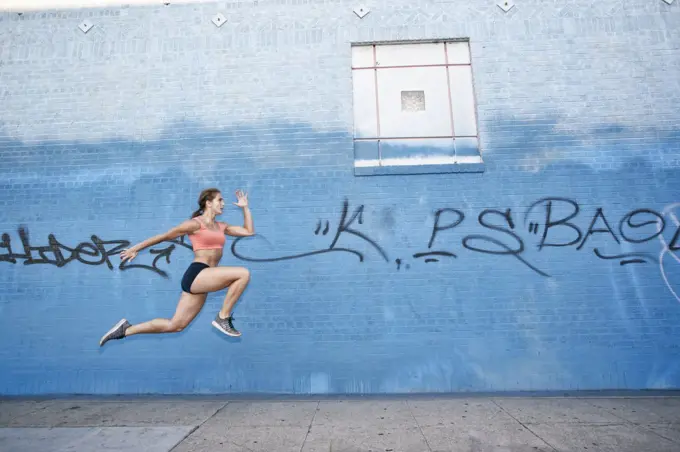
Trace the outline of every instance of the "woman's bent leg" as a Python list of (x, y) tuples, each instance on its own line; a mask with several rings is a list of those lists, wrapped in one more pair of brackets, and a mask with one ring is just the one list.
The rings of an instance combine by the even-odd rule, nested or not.
[(246, 268), (240, 267), (216, 267), (202, 270), (194, 281), (191, 288), (195, 292), (214, 292), (229, 286), (222, 308), (213, 322), (214, 326), (226, 334), (233, 336), (239, 336), (242, 334), (234, 328), (232, 321), (232, 309), (242, 294), (250, 280), (250, 273)]
[(239, 279), (248, 278), (250, 275), (248, 269), (241, 267), (210, 267), (202, 270), (195, 278), (191, 286), (191, 291), (194, 293), (216, 292), (230, 286)]

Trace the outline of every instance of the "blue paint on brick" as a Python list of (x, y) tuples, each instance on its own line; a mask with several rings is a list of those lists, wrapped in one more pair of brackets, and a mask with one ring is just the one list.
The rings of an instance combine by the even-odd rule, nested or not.
[[(677, 75), (680, 68), (669, 56), (679, 40), (678, 14), (635, 0), (622, 13), (584, 0), (570, 6), (568, 17), (544, 2), (529, 2), (506, 16), (495, 6), (399, 3), (387, 12), (374, 10), (362, 20), (337, 14), (337, 5), (249, 4), (238, 9), (272, 23), (231, 22), (218, 29), (208, 22), (213, 6), (130, 8), (126, 17), (116, 9), (94, 16), (103, 23), (84, 36), (59, 17), (15, 16), (0, 23), (0, 34), (13, 44), (0, 47), (0, 175), (0, 303), (0, 394), (91, 393), (351, 393), (676, 388), (680, 385), (680, 253), (670, 251), (680, 218), (680, 109), (668, 73)], [(470, 36), (484, 166), (471, 173), (388, 173), (381, 177), (356, 177), (351, 111), (351, 41), (430, 38)], [(173, 315), (179, 294), (179, 280), (193, 256), (182, 244), (163, 244), (167, 258), (145, 251), (134, 262), (148, 267), (120, 270), (118, 257), (103, 258), (97, 247), (110, 250), (126, 241), (136, 243), (189, 217), (201, 188), (218, 185), (229, 198), (237, 187), (248, 190), (258, 236), (228, 243), (222, 264), (248, 266), (253, 278), (234, 314), (244, 337), (229, 340), (209, 326), (225, 294), (211, 294), (196, 320), (180, 334), (133, 337), (98, 348), (98, 337), (123, 315), (134, 322)], [(21, 226), (34, 247), (58, 243), (66, 261), (79, 246), (79, 258), (58, 265), (35, 261), (58, 259), (48, 250), (32, 250), (32, 262), (22, 255)], [(614, 232), (585, 235), (599, 208)], [(660, 220), (647, 210), (626, 219), (635, 209), (649, 209), (664, 218), (665, 230), (650, 240)], [(240, 223), (239, 211), (229, 208), (223, 220)], [(345, 202), (353, 223), (339, 226)], [(85, 18), (89, 11), (72, 11), (71, 19)], [(544, 239), (549, 201), (552, 224)], [(592, 230), (606, 228), (600, 217)], [(599, 38), (610, 44), (593, 48)]]
[[(239, 242), (237, 252), (251, 258), (276, 258), (327, 248), (336, 230), (344, 196), (348, 197), (350, 211), (364, 203), (363, 223), (352, 226), (373, 238), (387, 254), (387, 262), (371, 244), (345, 233), (337, 244), (363, 253), (363, 263), (354, 254), (334, 251), (308, 258), (273, 262), (242, 262), (227, 253), (224, 264), (251, 267), (253, 281), (236, 313), (246, 334), (240, 342), (230, 342), (211, 330), (208, 323), (222, 299), (213, 295), (193, 325), (180, 335), (131, 338), (100, 351), (95, 344), (100, 333), (121, 314), (135, 321), (173, 312), (180, 276), (191, 255), (179, 246), (159, 268), (169, 273), (167, 280), (148, 270), (120, 270), (71, 262), (62, 267), (2, 263), (24, 304), (13, 299), (4, 303), (3, 315), (16, 321), (3, 332), (4, 393), (65, 392), (151, 392), (310, 391), (310, 374), (328, 374), (328, 392), (440, 391), (538, 389), (614, 386), (629, 388), (659, 386), (648, 369), (662, 366), (665, 386), (676, 385), (672, 363), (678, 307), (653, 264), (623, 267), (617, 261), (602, 261), (593, 255), (593, 246), (612, 254), (636, 251), (659, 255), (659, 242), (620, 245), (604, 233), (591, 236), (582, 252), (570, 247), (536, 250), (537, 239), (522, 225), (522, 215), (534, 200), (544, 196), (571, 196), (582, 209), (574, 222), (584, 234), (600, 200), (615, 230), (622, 216), (637, 206), (659, 211), (677, 195), (677, 183), (651, 203), (633, 202), (642, 182), (664, 174), (643, 160), (632, 161), (621, 170), (607, 174), (606, 180), (616, 181), (617, 193), (608, 190), (586, 199), (568, 186), (543, 187), (569, 172), (556, 165), (537, 174), (519, 173), (501, 178), (526, 188), (524, 193), (499, 195), (492, 203), (477, 188), (481, 175), (453, 179), (445, 175), (382, 178), (378, 186), (353, 177), (349, 168), (319, 180), (316, 169), (257, 169), (257, 162), (239, 158), (238, 167), (217, 165), (207, 176), (218, 186), (228, 185), (241, 174), (252, 174), (249, 187), (259, 236)], [(201, 185), (177, 163), (142, 176), (120, 190), (110, 186), (112, 180), (79, 182), (58, 192), (69, 200), (42, 221), (32, 221), (53, 203), (39, 196), (45, 187), (9, 184), (36, 203), (29, 207), (12, 202), (2, 221), (14, 244), (15, 218), (29, 227), (32, 245), (44, 245), (50, 232), (70, 248), (96, 234), (105, 240), (120, 239), (138, 241), (181, 220), (191, 211), (191, 202)], [(552, 278), (544, 278), (513, 256), (492, 256), (465, 250), (460, 241), (468, 235), (488, 235), (513, 248), (517, 243), (505, 233), (481, 228), (475, 218), (484, 208), (512, 209), (517, 233), (527, 245), (521, 257)], [(444, 229), (458, 218), (451, 212), (440, 215), (439, 232), (428, 249), (435, 212), (438, 208), (458, 208), (467, 218), (455, 229)], [(579, 179), (592, 189), (603, 176), (583, 165), (567, 163), (566, 167), (578, 166)], [(550, 230), (549, 243), (571, 242), (574, 231), (557, 226)], [(428, 263), (413, 254), (444, 250), (458, 255)], [(26, 335), (37, 317), (55, 336)], [(555, 202), (554, 216), (559, 219), (570, 213), (570, 205)], [(185, 149), (203, 150), (208, 136), (185, 143)], [(330, 233), (313, 234), (317, 221), (330, 221)], [(491, 242), (469, 240), (470, 248), (499, 249)], [(17, 350), (32, 350), (36, 368), (17, 355)], [(134, 158), (117, 162), (130, 173), (139, 165)], [(45, 382), (38, 364), (62, 378)], [(305, 208), (286, 198), (305, 191)], [(87, 155), (90, 148), (70, 145), (73, 156)], [(101, 194), (107, 209), (95, 203), (87, 205), (93, 193)], [(174, 374), (166, 379), (154, 377), (158, 365)], [(291, 186), (283, 191), (267, 188), (271, 180)], [(153, 256), (145, 251), (137, 263), (149, 265)], [(70, 170), (59, 176), (62, 181), (77, 179)], [(644, 353), (648, 345), (659, 350), (653, 357)], [(500, 187), (493, 174), (487, 187)], [(488, 218), (490, 224), (502, 224), (497, 215)], [(365, 193), (380, 186), (380, 193), (366, 197)], [(298, 190), (295, 180), (311, 181)], [(22, 361), (21, 379), (13, 372)], [(226, 221), (239, 221), (232, 210)], [(582, 371), (585, 353), (590, 370)], [(224, 149), (233, 149), (228, 141), (220, 141)], [(404, 261), (397, 271), (395, 258)], [(663, 235), (670, 242), (673, 230)], [(121, 152), (133, 144), (122, 143)], [(419, 186), (415, 197), (408, 192)]]

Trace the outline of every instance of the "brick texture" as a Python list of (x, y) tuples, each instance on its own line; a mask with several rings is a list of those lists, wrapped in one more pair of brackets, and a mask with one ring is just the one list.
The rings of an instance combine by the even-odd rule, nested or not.
[[(364, 393), (679, 388), (680, 382), (680, 243), (680, 4), (653, 0), (613, 2), (525, 0), (505, 14), (493, 1), (371, 1), (369, 14), (360, 20), (345, 1), (262, 0), (0, 14), (0, 319), (0, 394), (96, 393)], [(470, 38), (481, 148), (486, 168), (483, 173), (356, 177), (353, 172), (351, 42), (462, 37)], [(222, 265), (249, 267), (253, 278), (234, 313), (243, 336), (236, 341), (219, 334), (210, 324), (226, 292), (212, 294), (191, 326), (179, 334), (136, 336), (98, 348), (99, 337), (123, 315), (133, 323), (173, 314), (180, 295), (180, 279), (193, 254), (180, 243), (164, 243), (139, 254), (135, 268), (121, 269), (118, 256), (102, 256), (126, 242), (136, 243), (178, 224), (192, 214), (201, 188), (220, 186), (230, 203), (237, 187), (248, 191), (258, 236), (226, 244)], [(230, 205), (222, 220), (241, 223), (240, 211)], [(218, 29), (209, 20), (220, 11), (228, 22)], [(95, 25), (86, 35), (76, 27), (86, 18)]]

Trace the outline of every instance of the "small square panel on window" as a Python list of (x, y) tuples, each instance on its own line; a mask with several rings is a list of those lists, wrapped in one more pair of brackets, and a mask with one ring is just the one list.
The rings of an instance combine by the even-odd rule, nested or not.
[(402, 111), (410, 112), (425, 111), (425, 96), (424, 91), (401, 91), (401, 105)]

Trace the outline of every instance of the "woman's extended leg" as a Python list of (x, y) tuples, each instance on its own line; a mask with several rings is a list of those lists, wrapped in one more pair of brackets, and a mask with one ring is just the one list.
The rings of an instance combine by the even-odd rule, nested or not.
[(126, 319), (123, 319), (101, 338), (100, 342), (100, 346), (109, 340), (114, 339), (121, 339), (124, 337), (136, 334), (170, 333), (182, 331), (196, 316), (200, 311), (207, 297), (207, 293), (197, 294), (190, 294), (183, 291), (181, 296), (174, 315), (171, 319), (158, 318), (142, 323), (134, 325), (130, 325)]
[(126, 336), (137, 334), (167, 333), (180, 332), (187, 327), (200, 311), (207, 297), (207, 294), (190, 294), (183, 291), (181, 296), (174, 315), (171, 319), (159, 318), (135, 325), (127, 329)]
[(233, 325), (232, 311), (234, 306), (250, 281), (250, 273), (245, 267), (214, 267), (202, 270), (195, 279), (191, 287), (192, 292), (198, 293), (219, 291), (226, 287), (229, 287), (221, 309), (212, 324), (221, 331), (231, 336), (239, 336), (242, 334), (236, 330)]

